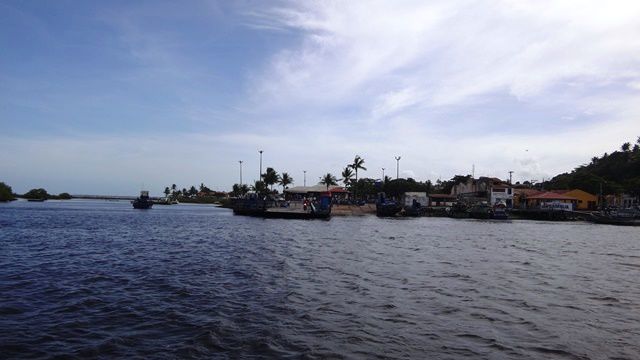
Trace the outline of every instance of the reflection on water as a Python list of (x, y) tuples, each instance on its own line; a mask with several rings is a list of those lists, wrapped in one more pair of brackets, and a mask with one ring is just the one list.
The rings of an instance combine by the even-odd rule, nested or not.
[(373, 217), (335, 218), (329, 221), (267, 220), (232, 215), (229, 210), (207, 206), (177, 205), (136, 212), (128, 202), (73, 201), (0, 204), (0, 354), (6, 357), (50, 357), (55, 356), (149, 358), (236, 356), (335, 358), (510, 358), (517, 359), (570, 358), (579, 359), (640, 358), (640, 234), (639, 229), (580, 223), (552, 223), (525, 221), (497, 222), (440, 218), (380, 219)]

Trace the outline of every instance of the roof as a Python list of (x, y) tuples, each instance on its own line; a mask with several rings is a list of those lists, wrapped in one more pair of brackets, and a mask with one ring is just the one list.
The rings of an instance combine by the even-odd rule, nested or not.
[(543, 193), (544, 192), (536, 189), (526, 188), (517, 188), (519, 189), (514, 189), (514, 193), (516, 194), (528, 196), (535, 196), (535, 195)]
[(429, 197), (436, 198), (442, 198), (455, 199), (456, 197), (457, 196), (446, 194), (428, 194)]
[(566, 190), (553, 190), (553, 192), (560, 194), (564, 194), (575, 191), (583, 193), (593, 197), (595, 197), (597, 196), (590, 193), (580, 189), (572, 189), (568, 190), (564, 189)]
[(574, 197), (567, 196), (560, 194), (552, 192), (545, 192), (543, 193), (537, 194), (532, 196), (528, 196), (527, 199), (532, 200), (530, 199), (539, 200), (579, 200)]

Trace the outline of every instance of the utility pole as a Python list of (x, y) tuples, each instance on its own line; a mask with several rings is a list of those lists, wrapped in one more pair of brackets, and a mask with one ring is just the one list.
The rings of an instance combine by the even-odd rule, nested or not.
[(396, 179), (399, 179), (399, 162), (401, 158), (401, 156), (396, 156), (395, 158), (397, 162), (397, 170)]
[(509, 183), (511, 186), (512, 182), (512, 173), (515, 171), (509, 171)]
[(262, 156), (263, 150), (259, 150), (260, 158), (260, 166), (259, 181), (262, 181)]
[(242, 165), (243, 161), (241, 160), (239, 160), (240, 176), (240, 185), (241, 187), (243, 183), (242, 178)]
[(304, 178), (303, 182), (303, 186), (306, 187), (306, 172), (308, 171), (304, 170), (303, 169)]
[(382, 169), (382, 181), (384, 182), (385, 177), (385, 173), (383, 172), (385, 172), (385, 168), (384, 167), (380, 169)]

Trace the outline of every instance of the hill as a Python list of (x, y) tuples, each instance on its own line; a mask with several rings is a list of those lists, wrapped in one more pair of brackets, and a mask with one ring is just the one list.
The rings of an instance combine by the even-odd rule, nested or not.
[(620, 149), (610, 154), (606, 153), (599, 157), (593, 157), (590, 163), (581, 165), (569, 173), (564, 173), (556, 176), (543, 184), (545, 189), (567, 189), (578, 188), (593, 194), (599, 194), (602, 185), (603, 194), (616, 194), (625, 193), (640, 197), (640, 136), (637, 141), (633, 146), (628, 142), (623, 144)]

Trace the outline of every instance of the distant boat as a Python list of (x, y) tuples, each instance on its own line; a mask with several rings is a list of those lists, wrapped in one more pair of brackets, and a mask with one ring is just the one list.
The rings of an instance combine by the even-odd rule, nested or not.
[(262, 197), (258, 194), (254, 193), (250, 193), (241, 198), (234, 199), (232, 207), (234, 214), (270, 218), (295, 219), (326, 219), (330, 217), (332, 208), (330, 195), (326, 194), (321, 194), (316, 201), (306, 201), (302, 207), (289, 207), (287, 202), (269, 197)]
[(500, 201), (493, 206), (493, 210), (491, 214), (491, 219), (504, 220), (508, 219), (509, 218), (506, 210), (506, 203), (502, 201)]
[(153, 202), (149, 197), (149, 192), (144, 190), (140, 192), (140, 196), (136, 199), (132, 201), (132, 204), (135, 209), (149, 209), (153, 206)]
[(596, 213), (592, 213), (588, 220), (600, 224), (618, 225), (629, 226), (640, 226), (640, 211), (633, 209), (624, 209), (626, 210), (603, 211)]
[(389, 217), (396, 216), (402, 210), (402, 206), (395, 201), (387, 199), (385, 193), (379, 193), (378, 198), (376, 202), (376, 215), (380, 217)]

